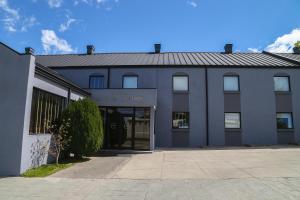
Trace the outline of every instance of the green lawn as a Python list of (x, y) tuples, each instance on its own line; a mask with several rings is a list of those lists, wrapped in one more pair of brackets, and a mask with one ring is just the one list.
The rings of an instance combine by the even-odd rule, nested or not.
[(64, 164), (60, 164), (56, 165), (57, 164), (52, 164), (44, 165), (40, 167), (27, 170), (26, 172), (21, 175), (24, 177), (45, 177), (49, 175), (53, 174), (61, 170), (69, 167), (73, 165), (73, 163), (68, 163)]
[(82, 158), (78, 159), (72, 158), (68, 158), (68, 159), (60, 161), (60, 164), (56, 165), (55, 163), (53, 164), (41, 165), (43, 166), (27, 170), (26, 172), (21, 175), (24, 177), (45, 177), (55, 173), (59, 171), (67, 168), (71, 166), (75, 163), (77, 163), (86, 162), (90, 160), (89, 158)]

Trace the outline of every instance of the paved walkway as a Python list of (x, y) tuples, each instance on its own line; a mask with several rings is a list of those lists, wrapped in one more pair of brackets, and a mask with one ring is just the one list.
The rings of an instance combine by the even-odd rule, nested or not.
[(152, 154), (141, 154), (129, 156), (124, 155), (115, 157), (94, 157), (88, 162), (77, 164), (73, 167), (46, 178), (31, 179), (23, 178), (0, 178), (0, 199), (63, 199), (82, 200), (99, 199), (103, 200), (110, 199), (116, 199), (120, 200), (127, 199), (133, 200), (138, 199), (146, 200), (159, 199), (193, 199), (232, 200), (247, 199), (264, 200), (268, 199), (273, 200), (300, 200), (300, 148), (291, 148), (289, 149), (251, 149), (229, 150), (199, 150), (157, 151)]

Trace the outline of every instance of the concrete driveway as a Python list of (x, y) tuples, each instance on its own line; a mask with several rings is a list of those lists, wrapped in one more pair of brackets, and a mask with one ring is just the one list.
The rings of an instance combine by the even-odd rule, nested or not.
[(125, 199), (132, 200), (172, 199), (205, 200), (209, 199), (216, 200), (238, 200), (242, 199), (265, 200), (286, 200), (300, 200), (300, 148), (266, 148), (264, 149), (250, 149), (214, 150), (210, 149), (196, 150), (165, 150), (157, 151), (152, 154), (122, 155), (109, 157), (93, 157), (89, 162), (79, 163), (72, 167), (49, 177), (32, 179), (24, 178), (0, 178), (0, 199), (70, 199), (75, 200), (112, 199), (121, 200)]
[(279, 177), (300, 177), (300, 148), (272, 149), (265, 148), (265, 149), (230, 149), (213, 150), (209, 149), (197, 150), (164, 150), (156, 151), (151, 154), (122, 155), (107, 157), (92, 157), (91, 161), (78, 164), (73, 167), (60, 172), (53, 175), (53, 177), (70, 178), (100, 178), (123, 179), (157, 179), (161, 180), (176, 179), (182, 180), (191, 179), (229, 179)]

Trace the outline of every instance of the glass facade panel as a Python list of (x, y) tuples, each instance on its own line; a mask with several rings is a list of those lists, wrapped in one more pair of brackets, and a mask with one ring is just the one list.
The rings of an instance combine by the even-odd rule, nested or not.
[(137, 88), (138, 86), (137, 81), (138, 83), (138, 77), (136, 76), (124, 76), (123, 79), (123, 88)]
[(188, 85), (188, 76), (173, 76), (173, 91), (187, 91), (189, 90)]
[(46, 92), (36, 88), (33, 89), (32, 102), (31, 110), (30, 129), (30, 134), (36, 134), (47, 133), (47, 131), (49, 123), (54, 120), (58, 118), (59, 114), (64, 110), (67, 104), (67, 99), (63, 97)]
[(290, 91), (289, 81), (289, 77), (274, 77), (274, 87), (275, 91), (286, 92)]
[(237, 76), (224, 76), (224, 91), (239, 91), (239, 77)]
[(293, 128), (293, 124), (292, 113), (277, 113), (277, 128), (280, 129), (291, 129)]
[(189, 113), (187, 112), (173, 112), (173, 121), (172, 125), (174, 129), (188, 129), (189, 127)]
[(146, 150), (150, 150), (150, 108), (133, 108), (111, 107), (101, 108), (104, 117), (106, 116), (104, 120), (105, 124), (105, 148), (114, 149), (125, 149)]
[(104, 76), (90, 76), (89, 88), (92, 89), (100, 89), (104, 88)]
[(135, 126), (134, 145), (135, 149), (140, 150), (145, 150), (150, 149), (150, 109), (148, 108), (136, 108), (135, 111)]
[(237, 129), (241, 128), (240, 121), (240, 113), (225, 113), (225, 128), (233, 129)]

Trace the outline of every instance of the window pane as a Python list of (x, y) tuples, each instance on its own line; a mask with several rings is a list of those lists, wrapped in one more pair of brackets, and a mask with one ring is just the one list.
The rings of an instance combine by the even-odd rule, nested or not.
[(174, 76), (173, 79), (173, 90), (176, 91), (188, 91), (188, 77), (186, 76)]
[(225, 113), (225, 128), (240, 128), (240, 113)]
[(239, 91), (239, 77), (237, 76), (225, 76), (224, 79), (224, 91)]
[(36, 88), (33, 88), (32, 101), (31, 109), (30, 128), (30, 134), (34, 134), (47, 133), (48, 131), (48, 125), (59, 116), (60, 113), (65, 109), (67, 100), (65, 97), (58, 96)]
[(289, 86), (289, 77), (274, 77), (274, 83), (275, 91), (289, 91), (290, 87)]
[(102, 76), (91, 76), (90, 79), (90, 84), (89, 88), (94, 89), (99, 89), (104, 88), (104, 77)]
[(136, 76), (124, 76), (123, 79), (123, 88), (137, 88), (137, 83), (138, 77)]
[(178, 129), (185, 129), (189, 128), (189, 113), (187, 112), (173, 112), (173, 128)]
[(289, 129), (293, 128), (293, 124), (292, 115), (291, 113), (277, 113), (277, 128), (280, 129)]

